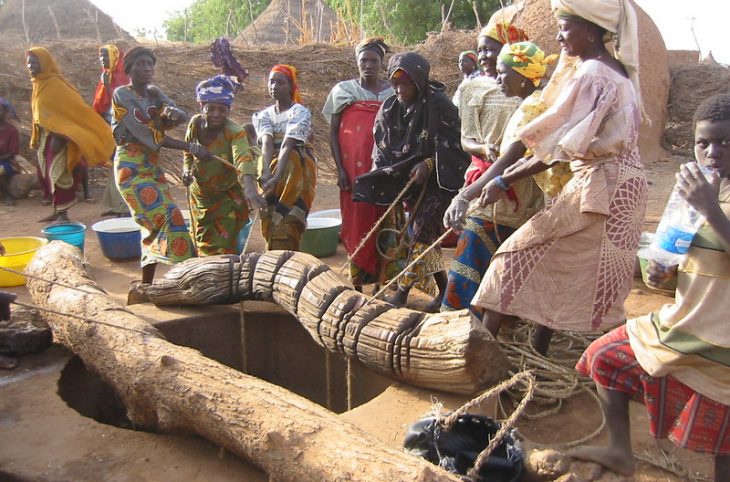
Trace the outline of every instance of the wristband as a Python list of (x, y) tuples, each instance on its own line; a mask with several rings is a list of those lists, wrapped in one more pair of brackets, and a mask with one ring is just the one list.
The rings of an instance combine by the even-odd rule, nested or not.
[(459, 192), (454, 198), (455, 201), (468, 205), (470, 204), (470, 201), (465, 198), (462, 193), (463, 192)]
[(200, 150), (200, 145), (196, 143), (189, 143), (188, 148), (188, 152), (194, 156), (198, 154)]
[(502, 176), (503, 175), (498, 175), (493, 179), (495, 183), (500, 189), (505, 190), (505, 191), (509, 189), (509, 185), (505, 182)]

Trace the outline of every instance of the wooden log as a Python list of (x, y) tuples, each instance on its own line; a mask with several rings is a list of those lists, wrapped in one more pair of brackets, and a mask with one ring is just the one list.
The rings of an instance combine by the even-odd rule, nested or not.
[[(368, 299), (319, 260), (305, 253), (286, 251), (269, 251), (264, 253), (250, 253), (242, 257), (214, 256), (189, 260), (176, 266), (146, 289), (146, 295), (157, 305), (181, 304), (186, 305), (230, 302), (253, 299), (275, 302), (298, 319), (316, 343), (335, 353), (355, 359), (371, 369), (396, 380), (418, 386), (454, 393), (471, 394), (497, 383), (506, 377), (511, 366), (508, 358), (492, 335), (466, 311), (428, 314), (405, 308), (396, 308), (382, 301), (375, 300), (365, 305)], [(237, 285), (236, 291), (229, 288), (232, 283)], [(238, 276), (244, 278), (236, 284)]]
[(164, 432), (188, 432), (197, 434), (261, 467), (275, 481), (302, 481), (345, 480), (357, 482), (388, 481), (459, 481), (455, 477), (419, 458), (388, 448), (358, 428), (344, 421), (325, 409), (282, 388), (239, 372), (205, 357), (195, 350), (174, 345), (164, 340), (157, 330), (127, 310), (96, 285), (78, 249), (62, 242), (54, 241), (40, 250), (26, 270), (29, 275), (79, 288), (73, 289), (36, 279), (28, 279), (28, 287), (35, 303), (44, 308), (113, 325), (86, 322), (67, 316), (45, 314), (56, 340), (81, 357), (88, 368), (98, 374), (118, 392), (127, 407), (129, 419), (138, 426)]

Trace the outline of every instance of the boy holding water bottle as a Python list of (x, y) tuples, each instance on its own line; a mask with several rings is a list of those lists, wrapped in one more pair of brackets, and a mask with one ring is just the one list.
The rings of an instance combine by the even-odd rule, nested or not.
[[(628, 401), (632, 399), (643, 402), (648, 409), (651, 434), (657, 438), (668, 438), (678, 446), (714, 455), (715, 481), (730, 481), (730, 326), (727, 321), (730, 310), (730, 93), (711, 97), (701, 104), (695, 115), (695, 155), (697, 162), (683, 165), (676, 177), (681, 196), (705, 218), (705, 223), (694, 236), (690, 248), (676, 267), (663, 267), (653, 261), (649, 267), (650, 281), (659, 284), (678, 271), (678, 283), (675, 302), (664, 306), (658, 311), (627, 322), (592, 343), (583, 355), (576, 368), (595, 380), (609, 429), (609, 445), (605, 447), (579, 447), (571, 453), (574, 457), (597, 462), (622, 475), (633, 475), (634, 465), (630, 438)], [(710, 167), (713, 171), (706, 180), (699, 166)]]

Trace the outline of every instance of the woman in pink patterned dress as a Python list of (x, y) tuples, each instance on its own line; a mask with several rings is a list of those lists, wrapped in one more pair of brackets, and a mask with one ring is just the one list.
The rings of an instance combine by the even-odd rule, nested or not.
[[(631, 286), (634, 262), (646, 206), (647, 185), (637, 148), (641, 106), (637, 72), (638, 62), (635, 13), (628, 0), (552, 0), (560, 30), (557, 38), (565, 55), (579, 58), (554, 104), (542, 115), (523, 128), (518, 135), (535, 153), (485, 186), (481, 199), (483, 205), (494, 203), (513, 182), (562, 162), (569, 163), (573, 177), (549, 206), (532, 217), (503, 244), (494, 257), (472, 303), (485, 309), (484, 322), (495, 336), (506, 317), (514, 316), (540, 324), (534, 344), (539, 353), (546, 353), (553, 329), (587, 331), (620, 323), (624, 318), (623, 305)], [(607, 33), (616, 34), (621, 49), (613, 55), (607, 51), (604, 41)]]

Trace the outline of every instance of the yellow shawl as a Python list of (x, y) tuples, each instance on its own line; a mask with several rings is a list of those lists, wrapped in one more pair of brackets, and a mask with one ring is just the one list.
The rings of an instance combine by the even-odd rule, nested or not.
[(33, 54), (39, 59), (41, 71), (31, 79), (33, 86), (31, 103), (33, 124), (30, 146), (34, 149), (38, 148), (40, 127), (64, 137), (68, 140), (67, 149), (68, 168), (70, 172), (83, 158), (89, 166), (102, 165), (107, 163), (115, 148), (115, 142), (108, 124), (86, 104), (78, 92), (63, 76), (58, 65), (49, 52), (44, 47), (33, 47), (27, 51)]

